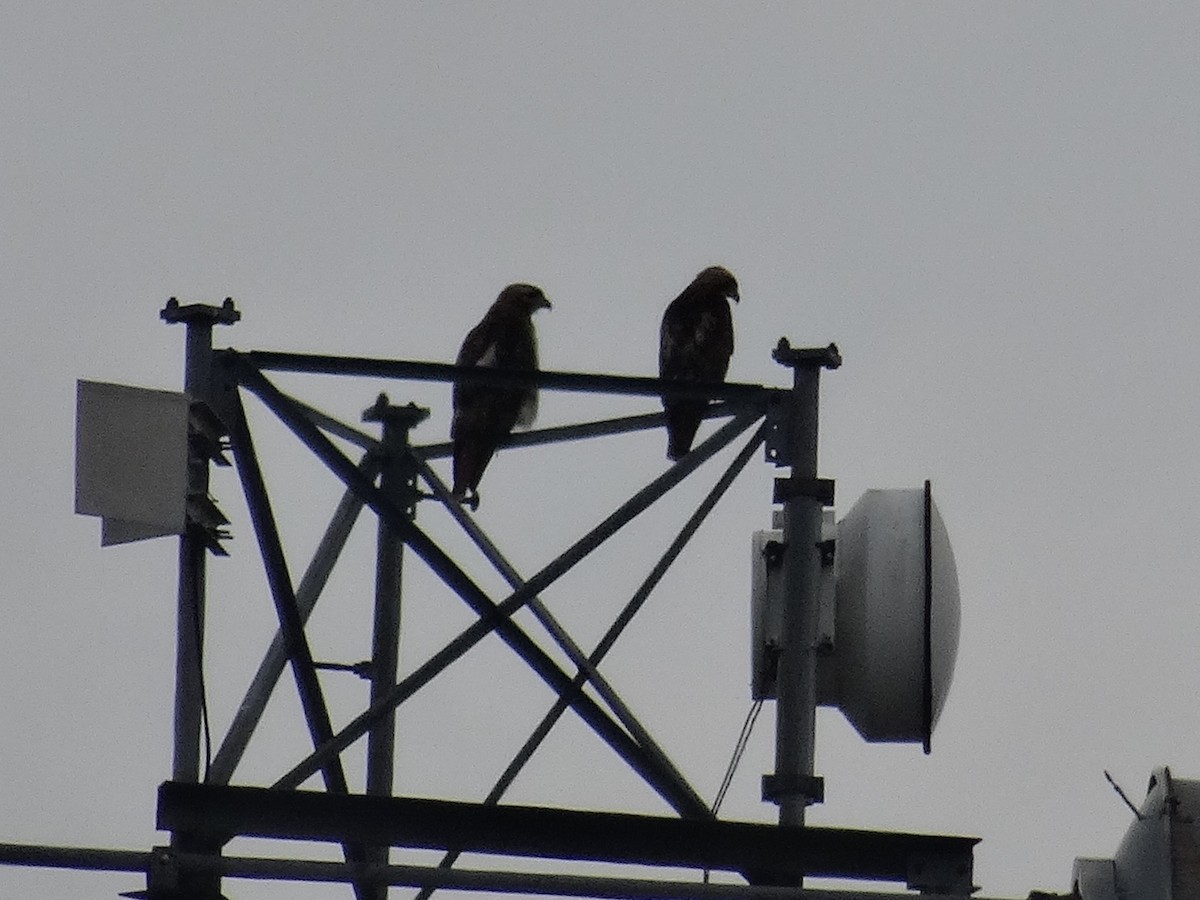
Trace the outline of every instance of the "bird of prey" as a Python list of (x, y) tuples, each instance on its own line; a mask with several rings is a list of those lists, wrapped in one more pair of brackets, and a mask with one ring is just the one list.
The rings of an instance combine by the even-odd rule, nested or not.
[[(719, 382), (724, 380), (733, 350), (734, 338), (731, 311), (727, 300), (739, 301), (738, 285), (733, 275), (724, 267), (712, 266), (701, 271), (664, 312), (660, 331), (659, 378), (700, 382)], [(709, 399), (663, 396), (668, 437), (667, 459), (677, 460), (688, 452), (709, 403)]]
[[(479, 504), (478, 484), (497, 447), (515, 427), (529, 427), (536, 417), (538, 397), (537, 385), (501, 385), (456, 381), (453, 388), (453, 416), (451, 426), (453, 453), (453, 496), (475, 510)], [(456, 365), (515, 370), (536, 370), (538, 366), (536, 337), (531, 316), (535, 310), (552, 308), (541, 289), (531, 284), (517, 283), (506, 286), (479, 323), (467, 333), (456, 360)]]

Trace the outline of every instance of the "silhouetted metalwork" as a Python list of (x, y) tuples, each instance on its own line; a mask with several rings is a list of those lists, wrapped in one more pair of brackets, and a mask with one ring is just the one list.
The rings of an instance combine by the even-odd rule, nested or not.
[[(266, 706), (268, 700), (288, 661), (283, 634), (279, 632), (271, 643), (237, 711), (224, 740), (207, 772), (205, 782), (215, 784), (228, 783), (245, 750)], [(314, 608), (339, 556), (364, 505), (362, 500), (352, 491), (347, 491), (335, 511), (330, 522), (296, 591), (296, 602), (302, 624), (306, 621)], [(383, 465), (379, 453), (367, 453), (359, 466), (365, 477), (374, 480)]]
[(784, 595), (792, 600), (784, 607), (777, 680), (776, 772), (763, 778), (763, 798), (779, 804), (779, 825), (803, 826), (806, 807), (823, 799), (823, 781), (814, 774), (817, 639), (819, 606), (817, 601), (821, 562), (821, 527), (823, 506), (832, 504), (832, 484), (827, 493), (812, 489), (817, 483), (819, 377), (821, 369), (840, 367), (841, 359), (834, 345), (818, 350), (795, 350), (783, 339), (773, 354), (776, 361), (794, 370), (790, 414), (777, 446), (776, 464), (790, 466), (790, 476), (776, 492), (776, 500), (783, 505), (783, 551)]
[[(158, 826), (172, 833), (172, 845), (146, 853), (0, 845), (0, 862), (146, 872), (152, 900), (218, 898), (222, 876), (351, 882), (360, 900), (383, 900), (388, 884), (420, 887), (423, 900), (437, 887), (585, 896), (795, 897), (805, 875), (896, 881), (927, 892), (970, 893), (973, 839), (803, 827), (804, 807), (821, 795), (812, 767), (814, 697), (811, 634), (816, 605), (802, 600), (787, 614), (780, 660), (776, 771), (764, 780), (765, 795), (780, 804), (780, 825), (721, 822), (597, 667), (700, 526), (760, 446), (771, 464), (792, 467), (773, 497), (782, 506), (788, 595), (813, 597), (822, 506), (832, 501), (832, 484), (816, 478), (818, 370), (841, 364), (836, 348), (794, 349), (782, 340), (774, 358), (794, 371), (792, 389), (553, 371), (518, 372), (427, 362), (212, 348), (212, 325), (234, 323), (239, 315), (229, 299), (221, 307), (168, 303), (161, 317), (187, 325), (185, 387), (209, 424), (206, 441), (194, 440), (191, 491), (207, 500), (208, 463), (230, 445), (280, 625), (217, 752), (201, 776), (202, 656), (205, 551), (219, 551), (221, 536), (187, 533), (180, 540), (179, 621), (173, 779), (160, 788)], [(278, 389), (267, 372), (362, 376), (400, 381), (473, 381), (625, 396), (708, 398), (706, 417), (726, 420), (689, 453), (657, 475), (540, 570), (523, 577), (450, 492), (429, 462), (449, 454), (449, 443), (412, 444), (408, 432), (427, 412), (412, 405), (394, 407), (383, 394), (363, 418), (381, 425), (381, 436), (372, 435)], [(558, 695), (553, 704), (482, 803), (392, 798), (395, 709), (493, 631)], [(710, 459), (754, 429), (590, 654), (577, 645), (539, 595)], [(369, 706), (335, 733), (316, 670), (304, 627), (363, 508), (378, 517), (375, 605), (371, 660), (348, 668), (371, 677)], [(677, 813), (677, 818), (503, 806), (498, 801), (566, 710), (572, 710)], [(298, 587), (294, 587), (242, 399), (253, 394), (346, 488)], [(402, 559), (416, 556), (475, 612), (475, 622), (398, 679)], [(266, 788), (229, 786), (279, 677), (290, 664), (314, 749)], [(725, 870), (742, 874), (753, 888), (631, 879), (450, 870), (459, 853), (468, 851)], [(439, 502), (512, 589), (506, 597), (491, 598), (415, 520), (422, 499)], [(347, 863), (223, 858), (222, 847), (235, 834), (318, 839), (342, 844)], [(502, 446), (523, 447), (662, 428), (662, 412), (552, 426), (510, 436)], [(352, 794), (342, 767), (341, 753), (368, 735), (366, 793)], [(564, 652), (573, 669), (560, 667), (512, 618), (525, 606)], [(392, 846), (436, 848), (447, 851), (438, 867), (387, 866)], [(317, 772), (324, 778), (325, 794), (295, 790)], [(365, 452), (354, 461), (330, 438), (348, 442)], [(855, 892), (805, 892), (803, 896), (859, 897)]]
[[(486, 807), (478, 804), (426, 799), (342, 796), (306, 791), (284, 793), (261, 788), (166, 783), (159, 790), (157, 822), (159, 829), (268, 838), (327, 841), (351, 840), (422, 849), (460, 847), (468, 851), (526, 857), (681, 867), (704, 867), (740, 873), (754, 884), (796, 884), (803, 875), (903, 882), (915, 889), (970, 891), (973, 838), (811, 827), (806, 828), (742, 822), (702, 821), (664, 817), (505, 805)], [(932, 861), (940, 866), (934, 883)]]
[[(0, 844), (0, 864), (72, 869), (160, 873), (163, 880), (176, 880), (184, 873), (258, 880), (281, 880), (331, 884), (353, 882), (419, 888), (426, 892), (441, 888), (463, 891), (482, 891), (563, 897), (613, 898), (617, 900), (912, 900), (914, 894), (754, 885), (717, 884), (628, 877), (534, 873), (474, 869), (454, 870), (423, 866), (355, 864), (309, 860), (205, 855), (177, 852), (165, 847), (147, 851), (124, 851), (93, 848)], [(964, 892), (922, 891), (919, 900), (965, 900)], [(148, 897), (151, 892), (132, 892), (121, 896)], [(993, 900), (973, 894), (973, 900)]]

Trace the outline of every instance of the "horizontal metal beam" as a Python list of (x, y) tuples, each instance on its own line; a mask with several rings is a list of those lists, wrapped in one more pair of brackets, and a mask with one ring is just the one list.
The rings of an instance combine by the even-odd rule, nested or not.
[[(589, 438), (621, 434), (664, 427), (665, 413), (659, 412), (625, 417), (583, 422), (569, 425), (555, 426), (522, 432), (513, 432), (500, 441), (499, 448), (526, 447)], [(453, 451), (451, 441), (415, 446), (414, 451), (423, 459), (449, 457)], [(706, 419), (729, 417), (740, 411), (736, 404), (719, 402), (710, 405), (703, 415)]]
[(122, 872), (146, 872), (151, 863), (152, 852), (95, 848), (15, 844), (0, 844), (0, 864), (45, 868)]
[[(665, 413), (657, 412), (581, 422), (573, 424), (513, 432), (500, 441), (499, 448), (525, 447), (662, 428), (665, 422)], [(380, 445), (378, 439), (282, 391), (280, 392), (320, 429), (369, 451), (376, 451)], [(453, 443), (447, 441), (414, 446), (414, 450), (423, 460), (450, 457)], [(711, 404), (702, 414), (705, 419), (729, 417), (740, 411), (740, 404), (719, 401)]]
[[(217, 874), (227, 878), (331, 883), (362, 882), (395, 886), (578, 897), (678, 900), (917, 900), (913, 893), (823, 890), (659, 880), (640, 878), (584, 876), (552, 873), (525, 873), (489, 870), (445, 870), (427, 866), (352, 864), (325, 861), (246, 857), (207, 856), (158, 848), (153, 852), (74, 847), (0, 844), (0, 864), (67, 869), (137, 872), (147, 870), (152, 862), (190, 872)], [(918, 900), (966, 900), (967, 894), (922, 893)], [(996, 900), (975, 896), (971, 900)]]
[(368, 843), (401, 847), (447, 849), (530, 857), (699, 868), (734, 871), (759, 884), (796, 884), (801, 876), (846, 878), (919, 884), (922, 870), (938, 870), (948, 890), (970, 893), (976, 838), (714, 821), (505, 805), (495, 806), (431, 799), (393, 798), (167, 782), (159, 788), (157, 828), (205, 835)]
[[(499, 448), (525, 447), (662, 428), (665, 421), (665, 413), (658, 412), (589, 421), (511, 433), (499, 442)], [(280, 392), (320, 429), (370, 451), (378, 450), (379, 440), (286, 393)], [(414, 450), (421, 459), (434, 459), (448, 457), (452, 454), (452, 443), (447, 441), (414, 446)], [(710, 419), (734, 416), (739, 410), (739, 405), (719, 401), (710, 405), (703, 414), (703, 418)]]
[(551, 390), (649, 396), (703, 397), (733, 401), (767, 403), (787, 395), (788, 390), (745, 383), (703, 383), (644, 377), (539, 370), (523, 371), (452, 365), (432, 362), (278, 352), (221, 350), (216, 355), (237, 355), (259, 370), (378, 377), (406, 380), (453, 382), (458, 381), (503, 385), (534, 385)]

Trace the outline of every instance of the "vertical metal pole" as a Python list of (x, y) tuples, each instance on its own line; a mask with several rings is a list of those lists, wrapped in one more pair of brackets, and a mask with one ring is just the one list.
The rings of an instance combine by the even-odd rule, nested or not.
[[(200, 733), (202, 712), (201, 663), (201, 636), (204, 626), (204, 611), (206, 562), (205, 557), (206, 549), (189, 524), (188, 529), (179, 539), (178, 560), (178, 580), (176, 682), (172, 779), (181, 782), (198, 782), (200, 777)], [(199, 481), (190, 477), (189, 482)]]
[[(371, 671), (370, 701), (372, 706), (385, 696), (397, 681), (402, 583), (403, 540), (384, 518), (380, 516), (377, 535), (377, 559)], [(380, 394), (374, 406), (364, 412), (363, 420), (381, 423), (384, 459), (380, 479), (380, 490), (393, 499), (409, 518), (415, 517), (417, 499), (416, 468), (409, 450), (409, 430), (429, 415), (429, 410), (412, 405), (390, 406), (386, 394)], [(392, 796), (394, 774), (395, 714), (394, 707), (373, 727), (368, 735), (366, 789), (367, 795)], [(387, 865), (389, 847), (367, 848), (367, 861)], [(386, 897), (387, 885), (368, 886), (368, 896), (380, 900)]]
[[(183, 782), (198, 782), (200, 777), (200, 733), (202, 709), (201, 658), (204, 612), (206, 563), (206, 542), (190, 520), (179, 540), (176, 677), (172, 779)], [(214, 324), (231, 324), (241, 318), (230, 298), (221, 307), (199, 304), (182, 306), (172, 297), (160, 313), (160, 318), (169, 323), (183, 322), (186, 326), (184, 388), (190, 400), (211, 403), (213, 395), (212, 377), (213, 363), (212, 332)], [(207, 497), (209, 483), (209, 459), (189, 450), (188, 496)]]
[(779, 825), (803, 826), (806, 806), (823, 800), (823, 781), (814, 775), (817, 639), (818, 632), (821, 524), (823, 506), (832, 503), (832, 483), (817, 478), (819, 369), (841, 364), (835, 346), (821, 350), (794, 350), (783, 340), (774, 353), (776, 361), (793, 368), (793, 385), (777, 452), (777, 464), (791, 466), (791, 477), (777, 480), (775, 501), (783, 504), (783, 566), (784, 604), (777, 681), (776, 772), (764, 779), (764, 797), (779, 804)]
[[(191, 521), (190, 514), (179, 540), (176, 671), (172, 778), (176, 781), (194, 783), (200, 781), (200, 733), (203, 710), (202, 660), (207, 542), (202, 524)], [(212, 408), (214, 399), (212, 329), (215, 324), (232, 324), (241, 317), (228, 297), (221, 307), (199, 304), (182, 306), (172, 297), (159, 315), (167, 323), (183, 322), (186, 326), (184, 388), (191, 402), (203, 403)], [(209, 457), (195, 448), (189, 434), (187, 498), (207, 498), (209, 486)], [(205, 873), (180, 877), (179, 890), (182, 895), (192, 891), (198, 896), (220, 896), (220, 874)], [(177, 851), (220, 855), (220, 845), (189, 834), (172, 833), (171, 845)]]

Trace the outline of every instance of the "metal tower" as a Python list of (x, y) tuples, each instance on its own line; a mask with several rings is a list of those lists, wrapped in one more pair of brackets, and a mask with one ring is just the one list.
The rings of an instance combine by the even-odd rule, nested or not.
[[(188, 406), (187, 515), (179, 537), (178, 633), (173, 768), (158, 794), (157, 827), (171, 833), (170, 845), (146, 852), (2, 846), (0, 861), (147, 872), (146, 897), (165, 900), (220, 897), (222, 876), (349, 882), (359, 900), (382, 900), (391, 884), (419, 888), (422, 899), (438, 887), (587, 896), (658, 897), (799, 897), (805, 876), (891, 881), (929, 893), (966, 896), (971, 889), (973, 838), (806, 827), (804, 809), (824, 796), (813, 762), (816, 685), (817, 586), (822, 564), (822, 512), (833, 500), (833, 483), (817, 477), (819, 372), (840, 366), (837, 348), (795, 349), (782, 339), (773, 357), (793, 372), (788, 390), (751, 384), (686, 384), (649, 378), (562, 372), (512, 372), (422, 362), (213, 348), (213, 327), (238, 321), (235, 305), (181, 305), (172, 299), (161, 318), (186, 326), (185, 392)], [(778, 658), (775, 771), (763, 778), (763, 797), (779, 805), (779, 825), (720, 821), (599, 670), (601, 662), (715, 505), (760, 447), (769, 463), (788, 472), (776, 480), (773, 501), (782, 512), (785, 606)], [(449, 444), (413, 444), (409, 431), (429, 412), (413, 405), (393, 405), (384, 394), (363, 415), (378, 437), (283, 392), (271, 378), (277, 371), (421, 381), (535, 384), (544, 389), (651, 397), (682, 395), (713, 399), (708, 416), (725, 420), (710, 437), (639, 490), (536, 573), (523, 578), (469, 514), (455, 501), (429, 461), (449, 455)], [(486, 797), (477, 804), (393, 796), (394, 719), (397, 708), (491, 632), (500, 637), (558, 696)], [(205, 774), (200, 771), (206, 556), (224, 552), (224, 518), (207, 493), (210, 464), (236, 466), (280, 627)], [(739, 450), (591, 652), (580, 647), (539, 598), (551, 585), (712, 457), (748, 433)], [(344, 727), (334, 731), (305, 626), (355, 521), (364, 507), (378, 518), (373, 629), (369, 706)], [(503, 794), (558, 720), (570, 710), (672, 808), (675, 817), (503, 805)], [(243, 401), (252, 394), (343, 484), (345, 493), (301, 579), (293, 581)], [(401, 572), (409, 555), (418, 558), (475, 612), (476, 620), (421, 664), (400, 678)], [(283, 669), (291, 670), (311, 740), (311, 751), (267, 786), (230, 783)], [(747, 886), (663, 880), (454, 870), (459, 853), (471, 852), (721, 870), (741, 874)], [(416, 509), (422, 499), (440, 502), (512, 589), (506, 596), (491, 596), (420, 526)], [(326, 841), (342, 845), (344, 863), (226, 857), (221, 849), (235, 835)], [(652, 413), (546, 428), (510, 437), (507, 446), (530, 446), (662, 427), (663, 415)], [(522, 629), (512, 616), (527, 607), (572, 664), (564, 668)], [(342, 766), (342, 753), (365, 735), (367, 742), (366, 784), (353, 791)], [(389, 866), (390, 847), (437, 848), (445, 853), (439, 866)], [(320, 773), (324, 792), (297, 790), (306, 779)], [(361, 450), (354, 459), (338, 443)]]

